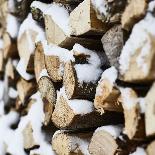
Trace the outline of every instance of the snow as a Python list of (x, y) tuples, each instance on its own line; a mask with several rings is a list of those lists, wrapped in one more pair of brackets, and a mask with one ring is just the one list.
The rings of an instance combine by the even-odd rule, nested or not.
[(70, 51), (64, 48), (59, 47), (55, 45), (49, 44), (48, 46), (47, 41), (42, 41), (44, 51), (45, 55), (51, 56), (50, 55), (54, 56), (58, 56), (59, 57), (61, 62), (66, 62), (72, 60), (70, 61), (75, 61), (75, 58), (73, 57), (73, 53)]
[(109, 87), (111, 90), (108, 90), (111, 92), (118, 75), (118, 73), (115, 67), (113, 66), (107, 69), (102, 73), (101, 78), (98, 83), (98, 85), (96, 89), (96, 96), (102, 96), (103, 93), (102, 90), (103, 92), (102, 85), (99, 84), (102, 83), (103, 80), (108, 80), (110, 83), (112, 87)]
[(108, 11), (106, 7), (104, 7), (108, 4), (107, 3), (106, 1), (108, 0), (93, 0), (91, 1), (95, 9), (96, 7), (97, 10), (101, 15), (106, 17), (108, 14), (108, 12), (106, 11)]
[(88, 148), (90, 141), (85, 139), (82, 139), (78, 137), (73, 136), (71, 137), (70, 135), (71, 140), (70, 147), (74, 150), (76, 150), (77, 146), (78, 146), (82, 153), (82, 154), (86, 155), (90, 155), (88, 149)]
[(29, 80), (33, 78), (34, 76), (26, 72), (26, 68), (27, 68), (25, 61), (22, 57), (20, 60), (21, 61), (19, 61), (17, 66), (16, 69), (21, 76), (26, 80)]
[(108, 79), (109, 82), (113, 85), (117, 78), (118, 74), (118, 73), (115, 67), (113, 66), (107, 69), (102, 73), (101, 80)]
[(138, 98), (139, 103), (140, 107), (140, 110), (143, 115), (145, 113), (146, 105), (145, 98)]
[(131, 89), (129, 88), (120, 88), (122, 98), (123, 104), (125, 107), (126, 108), (129, 110), (131, 109), (138, 104), (138, 98), (133, 96), (131, 93)]
[(66, 93), (65, 92), (65, 88), (63, 87), (59, 90), (61, 91), (57, 91), (57, 100), (59, 100), (60, 96), (62, 96), (66, 99), (69, 106), (74, 112), (76, 114), (84, 115), (88, 113), (92, 113), (90, 112), (94, 111), (94, 109), (93, 102), (87, 100), (73, 99), (69, 100), (67, 97)]
[(96, 51), (93, 51), (88, 49), (84, 47), (79, 44), (76, 43), (73, 47), (72, 51), (74, 51), (72, 52), (76, 54), (74, 55), (78, 54), (76, 55), (80, 54), (84, 54), (90, 56), (89, 58), (88, 56), (88, 63), (93, 65), (97, 67), (100, 67), (101, 65), (101, 60), (97, 54)]
[(154, 0), (150, 2), (148, 8), (149, 11), (153, 12), (153, 11), (155, 7), (155, 0)]
[(123, 126), (121, 125), (106, 125), (108, 126), (103, 126), (96, 129), (95, 132), (95, 133), (100, 131), (104, 131), (103, 130), (107, 132), (115, 138), (115, 139), (120, 136), (121, 131), (122, 133)]
[[(39, 26), (35, 20), (33, 20), (32, 15), (33, 14), (29, 14), (25, 20), (23, 22), (20, 27), (18, 36), (18, 40), (19, 40), (23, 33), (26, 32), (29, 37), (28, 40), (29, 38), (30, 53), (33, 53), (34, 52), (35, 44), (36, 41), (37, 42), (41, 41), (45, 39), (45, 33), (43, 29)], [(33, 43), (31, 38), (30, 36), (30, 32), (27, 30), (32, 30), (37, 33), (37, 35), (35, 42), (34, 42)]]
[(136, 151), (134, 153), (128, 154), (131, 155), (147, 155), (146, 150), (145, 152), (144, 148), (140, 147), (137, 147)]
[(69, 25), (69, 14), (67, 10), (62, 6), (58, 5), (60, 4), (52, 3), (54, 4), (50, 5), (44, 13), (44, 14), (49, 15), (50, 15), (53, 20), (64, 32), (67, 36), (70, 36), (70, 32), (71, 32)]
[(14, 12), (15, 10), (15, 1), (13, 0), (8, 0), (8, 8), (9, 12)]
[(39, 80), (41, 77), (45, 77), (43, 76), (49, 77), (49, 76), (46, 69), (42, 69), (39, 76)]
[(0, 49), (3, 49), (3, 41), (0, 37)]
[(129, 69), (130, 61), (131, 57), (137, 52), (139, 51), (139, 55), (137, 57), (136, 61), (137, 65), (143, 72), (143, 73), (147, 75), (149, 71), (148, 66), (149, 65), (145, 62), (148, 55), (153, 52), (154, 49), (152, 49), (153, 44), (152, 40), (155, 39), (155, 31), (154, 27), (155, 23), (155, 18), (149, 13), (147, 13), (146, 17), (134, 26), (131, 34), (129, 38), (125, 44), (122, 50), (122, 54), (121, 52), (119, 63), (120, 63), (120, 72), (122, 75)]
[(4, 92), (4, 82), (2, 81), (0, 81), (0, 100), (4, 99), (3, 98)]
[(76, 71), (77, 77), (79, 82), (82, 83), (84, 82), (89, 83), (89, 82), (96, 83), (96, 82), (99, 78), (102, 72), (102, 71), (101, 69), (94, 66), (95, 65), (87, 64), (76, 64), (74, 67)]
[(8, 14), (7, 19), (7, 23), (6, 32), (8, 32), (12, 38), (17, 38), (18, 33), (19, 29), (19, 23), (17, 19), (17, 18), (10, 14)]
[(17, 90), (16, 90), (12, 87), (10, 87), (9, 90), (9, 97), (15, 99), (17, 98), (18, 94)]
[(43, 13), (44, 11), (45, 13), (46, 9), (48, 9), (49, 5), (45, 3), (43, 3), (39, 1), (33, 1), (31, 4), (31, 8), (34, 8), (32, 7), (40, 9)]

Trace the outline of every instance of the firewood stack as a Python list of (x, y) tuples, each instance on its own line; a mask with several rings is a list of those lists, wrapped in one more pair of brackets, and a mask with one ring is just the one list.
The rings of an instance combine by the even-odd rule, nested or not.
[(13, 155), (117, 155), (155, 155), (155, 95), (155, 0), (45, 0), (36, 1), (32, 0), (0, 0), (0, 155), (8, 154)]

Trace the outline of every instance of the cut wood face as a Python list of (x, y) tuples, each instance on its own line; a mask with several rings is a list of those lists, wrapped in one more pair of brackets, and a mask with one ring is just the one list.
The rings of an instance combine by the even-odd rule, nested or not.
[(65, 128), (69, 127), (74, 120), (74, 119), (76, 115), (70, 107), (69, 107), (67, 102), (64, 97), (61, 96), (57, 101), (54, 111), (52, 115), (52, 120), (55, 125), (59, 128)]
[(147, 9), (147, 1), (145, 0), (130, 0), (130, 1), (124, 12), (123, 12), (121, 20), (122, 26), (124, 29), (129, 30), (133, 27), (134, 24), (144, 17), (145, 14)]
[(115, 139), (108, 133), (104, 131), (99, 131), (95, 133), (94, 132), (92, 139), (91, 137), (91, 141), (89, 145), (89, 153), (92, 155), (114, 155), (117, 150), (118, 146)]
[(154, 155), (155, 153), (155, 148), (154, 150), (155, 146), (155, 141), (152, 142), (148, 145), (146, 150), (147, 154), (148, 155)]
[(155, 121), (155, 94), (154, 96), (155, 88), (155, 84), (153, 84), (151, 89), (149, 91), (147, 95), (145, 100), (146, 104), (145, 119), (146, 130), (146, 134), (147, 136), (151, 136), (155, 135), (155, 126), (153, 122)]
[(51, 78), (46, 77), (42, 77), (38, 82), (38, 88), (41, 94), (42, 99), (44, 103), (44, 107), (45, 119), (44, 124), (47, 125), (48, 125), (51, 119), (51, 118), (55, 104), (56, 104), (56, 91), (54, 87), (53, 82), (49, 79)]

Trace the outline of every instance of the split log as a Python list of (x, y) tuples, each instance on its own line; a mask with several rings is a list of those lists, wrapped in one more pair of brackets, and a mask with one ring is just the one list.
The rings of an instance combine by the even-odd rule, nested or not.
[(96, 92), (94, 101), (94, 105), (98, 112), (102, 113), (100, 114), (104, 113), (104, 110), (112, 111), (116, 111), (121, 112), (123, 111), (122, 106), (122, 104), (118, 101), (120, 96), (120, 92), (116, 85), (115, 80), (116, 82), (117, 76), (117, 70), (113, 67), (110, 68), (106, 70), (102, 73), (102, 76), (100, 80), (96, 89)]
[(35, 142), (33, 135), (33, 131), (30, 121), (26, 126), (22, 132), (23, 136), (23, 144), (25, 149), (28, 150), (32, 149), (38, 146), (37, 142)]
[(91, 0), (85, 0), (77, 6), (71, 13), (69, 18), (69, 22), (71, 29), (71, 35), (79, 36), (80, 35), (102, 35), (107, 30), (107, 26), (105, 25), (98, 19), (97, 18), (91, 2)]
[(124, 133), (125, 134), (127, 135), (129, 139), (133, 140), (143, 140), (146, 136), (145, 131), (144, 114), (143, 116), (144, 110), (144, 108), (145, 104), (144, 99), (138, 99), (138, 97), (136, 93), (133, 89), (129, 88), (122, 88), (121, 91), (121, 96), (122, 104), (124, 111), (125, 124)]
[(21, 78), (20, 81), (19, 79), (16, 86), (19, 94), (19, 97), (22, 103), (26, 103), (25, 102), (36, 90), (36, 86), (33, 80), (31, 81), (27, 81)]
[(54, 111), (52, 115), (52, 120), (56, 127), (63, 129), (72, 129), (76, 130), (81, 129), (94, 128), (98, 126), (100, 126), (104, 124), (108, 124), (115, 123), (115, 124), (120, 123), (124, 120), (122, 120), (122, 116), (120, 113), (112, 112), (105, 112), (101, 117), (99, 113), (95, 112), (94, 108), (93, 107), (93, 103), (89, 101), (85, 100), (76, 100), (78, 99), (72, 100), (68, 100), (65, 94), (65, 91), (63, 87), (59, 93), (57, 97), (57, 100), (56, 105)]
[(4, 55), (3, 51), (4, 53), (3, 48), (3, 42), (1, 38), (0, 40), (0, 73), (1, 75), (4, 71), (4, 56), (2, 55)]
[(129, 154), (135, 150), (137, 146), (142, 145), (142, 142), (130, 140), (125, 137), (122, 133), (122, 125), (106, 125), (108, 126), (103, 126), (96, 129), (91, 139), (89, 146), (89, 153), (92, 155), (104, 155), (102, 154), (109, 155), (117, 155), (115, 154), (121, 155), (125, 155)]
[[(64, 70), (63, 83), (65, 88), (66, 94), (69, 99), (87, 99), (89, 100), (94, 99), (95, 93), (96, 91), (97, 81), (94, 83), (90, 81), (91, 82), (80, 82), (80, 80), (78, 78), (77, 74), (77, 70), (75, 68), (74, 64), (71, 62), (67, 62), (69, 63), (65, 63)], [(81, 64), (81, 70), (83, 66)]]
[(155, 141), (152, 142), (148, 145), (146, 150), (147, 154), (148, 155), (154, 155), (155, 153), (155, 148), (154, 150), (155, 146)]
[(102, 2), (99, 6), (98, 1), (94, 0), (92, 2), (96, 11), (96, 12), (98, 19), (102, 20), (103, 23), (112, 24), (119, 22), (120, 22), (121, 16), (126, 6), (127, 2), (127, 0), (111, 0), (113, 1), (106, 0), (102, 1)]
[(130, 0), (128, 5), (122, 15), (121, 23), (123, 28), (127, 30), (131, 30), (131, 29), (134, 25), (136, 23), (141, 19), (143, 18), (146, 12), (147, 8), (147, 1), (145, 0)]
[(9, 82), (9, 86), (14, 86), (19, 78), (19, 75), (17, 71), (16, 72), (17, 60), (13, 60), (9, 58), (6, 64), (5, 69), (6, 76), (8, 77)]
[(111, 66), (115, 66), (118, 70), (119, 66), (119, 59), (121, 52), (122, 49), (124, 45), (127, 35), (127, 33), (122, 29), (121, 25), (116, 25), (114, 26), (104, 34), (101, 40), (103, 45), (103, 48), (107, 56)]
[(92, 133), (68, 133), (62, 130), (63, 131), (59, 130), (58, 131), (57, 130), (53, 136), (52, 141), (52, 146), (53, 150), (57, 153), (55, 154), (64, 155), (73, 155), (71, 154), (78, 155), (87, 155), (89, 154), (88, 149), (88, 147)]
[(38, 82), (38, 88), (41, 94), (42, 99), (44, 103), (44, 110), (45, 116), (44, 123), (45, 125), (49, 124), (49, 123), (51, 119), (52, 114), (54, 109), (54, 107), (56, 103), (56, 90), (53, 83), (50, 79), (51, 78), (47, 77), (44, 76), (43, 78), (42, 76)]
[[(151, 30), (152, 26), (155, 22), (155, 20), (151, 12), (148, 12), (146, 17), (134, 26), (131, 34), (130, 37), (125, 44), (122, 51), (119, 62), (120, 62), (120, 71), (122, 78), (123, 81), (136, 83), (145, 82), (145, 83), (151, 81), (155, 79), (154, 69), (155, 67), (155, 60), (154, 62), (155, 54), (155, 36), (153, 32)], [(138, 37), (140, 39), (137, 39), (137, 35)], [(132, 50), (131, 48), (132, 46)]]
[(42, 44), (40, 43), (41, 42), (37, 43), (35, 51), (34, 62), (34, 68), (36, 81), (38, 82), (40, 78), (40, 76), (42, 72), (42, 71), (46, 69), (45, 64), (45, 57), (44, 56)]
[(62, 47), (71, 49), (75, 43), (78, 43), (82, 45), (91, 49), (102, 49), (102, 46), (100, 40), (97, 39), (87, 38), (74, 37), (69, 35), (66, 35), (60, 27), (53, 21), (51, 16), (49, 15), (45, 15), (45, 22), (46, 34), (47, 40), (49, 44), (51, 43), (59, 46)]
[(10, 57), (13, 58), (18, 58), (18, 54), (16, 40), (12, 38), (11, 37), (6, 31), (3, 35), (3, 39), (4, 45), (3, 50), (4, 48), (4, 58), (6, 59)]
[(155, 89), (155, 83), (154, 83), (146, 96), (145, 100), (146, 104), (145, 119), (146, 130), (146, 134), (147, 136), (151, 136), (155, 135), (155, 125), (152, 123), (155, 119), (154, 108), (155, 110), (155, 99), (154, 95)]

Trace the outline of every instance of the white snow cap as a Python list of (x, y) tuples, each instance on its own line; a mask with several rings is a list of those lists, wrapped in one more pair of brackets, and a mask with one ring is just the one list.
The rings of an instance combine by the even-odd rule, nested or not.
[(7, 19), (7, 25), (6, 30), (12, 38), (17, 38), (18, 33), (19, 29), (19, 23), (17, 19), (17, 18), (10, 14), (8, 14)]
[(118, 74), (118, 72), (114, 66), (111, 67), (107, 69), (102, 73), (101, 80), (106, 79), (110, 80), (108, 81), (111, 82), (112, 86), (113, 85), (117, 78)]
[[(155, 24), (155, 18), (149, 13), (147, 13), (146, 17), (135, 25), (132, 30), (132, 32), (129, 38), (125, 44), (122, 50), (122, 54), (121, 52), (119, 63), (120, 63), (120, 71), (122, 75), (129, 69), (130, 61), (131, 57), (135, 54), (136, 51), (140, 50), (140, 52), (137, 58), (136, 62), (138, 67), (142, 70), (144, 74), (147, 74), (149, 70), (148, 71), (148, 67), (145, 61), (145, 59), (150, 52), (154, 52), (152, 50), (152, 39), (150, 38), (154, 38), (155, 40), (155, 28), (154, 30)], [(148, 5), (150, 6), (149, 9), (153, 9), (151, 7), (154, 2), (152, 2)]]
[(101, 60), (97, 54), (96, 51), (93, 51), (86, 48), (81, 45), (76, 43), (73, 47), (72, 51), (74, 52), (72, 53), (83, 54), (90, 56), (89, 58), (88, 56), (88, 63), (94, 65), (96, 67), (100, 67), (101, 65)]
[(77, 77), (80, 83), (86, 82), (87, 83), (91, 82), (94, 83), (98, 80), (101, 75), (102, 71), (101, 69), (94, 66), (95, 65), (87, 64), (77, 64), (74, 66), (76, 71)]
[(39, 80), (41, 77), (45, 77), (43, 76), (49, 77), (49, 76), (46, 69), (42, 69), (39, 76)]
[(15, 99), (17, 98), (18, 94), (17, 90), (16, 90), (12, 87), (10, 87), (9, 90), (9, 97)]
[(145, 152), (144, 148), (140, 147), (137, 147), (136, 151), (134, 153), (128, 154), (131, 155), (147, 155), (146, 150)]
[(67, 49), (63, 48), (60, 47), (52, 44), (47, 44), (47, 41), (43, 40), (45, 41), (42, 41), (43, 49), (44, 49), (44, 53), (45, 55), (49, 55), (50, 57), (50, 55), (57, 56), (60, 58), (60, 61), (64, 62), (71, 61), (69, 60), (74, 61), (75, 61), (75, 58), (73, 57), (73, 53)]
[(31, 7), (38, 8), (39, 9), (44, 13), (48, 8), (51, 4), (47, 4), (39, 1), (34, 1), (31, 3)]
[(53, 20), (64, 32), (67, 36), (70, 36), (70, 32), (71, 32), (69, 25), (69, 14), (67, 10), (62, 6), (61, 6), (58, 4), (54, 3), (52, 4), (48, 7), (46, 11), (43, 12), (45, 13), (43, 14), (50, 15)]
[(20, 60), (21, 61), (19, 61), (17, 66), (16, 69), (21, 76), (26, 80), (29, 80), (33, 78), (34, 76), (26, 72), (26, 68), (27, 68), (25, 61), (22, 57)]
[(36, 38), (36, 42), (37, 42), (41, 41), (45, 39), (45, 33), (43, 29), (39, 26), (35, 20), (33, 20), (31, 12), (23, 22), (20, 27), (18, 37), (19, 40), (21, 36), (21, 35), (28, 30), (32, 30), (38, 33), (37, 37)]
[(115, 138), (115, 139), (120, 136), (121, 131), (122, 133), (123, 126), (121, 125), (106, 125), (108, 126), (103, 126), (96, 129), (95, 132), (95, 133), (103, 130), (107, 132)]
[(59, 100), (60, 96), (62, 96), (66, 99), (68, 104), (70, 107), (74, 112), (74, 113), (84, 115), (88, 113), (92, 113), (90, 112), (94, 111), (94, 109), (93, 102), (87, 100), (73, 99), (69, 100), (66, 95), (65, 90), (65, 88), (63, 87), (59, 90), (61, 91), (57, 91), (57, 100)]

